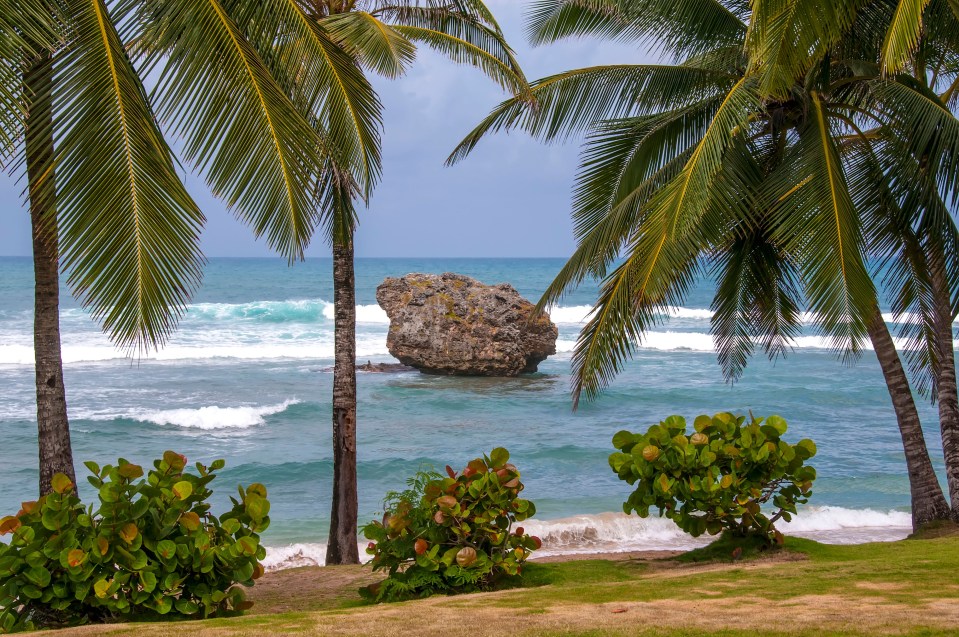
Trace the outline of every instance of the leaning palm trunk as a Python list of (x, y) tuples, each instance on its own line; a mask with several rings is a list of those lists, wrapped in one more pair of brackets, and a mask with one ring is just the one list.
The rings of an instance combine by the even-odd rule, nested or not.
[(910, 484), (912, 511), (912, 522), (914, 530), (931, 521), (949, 519), (950, 511), (929, 457), (918, 413), (907, 378), (892, 338), (877, 306), (868, 324), (869, 335), (878, 358), (895, 411), (903, 445)]
[(333, 242), (333, 266), (335, 321), (335, 356), (333, 386), (333, 437), (334, 471), (331, 522), (326, 559), (326, 564), (358, 564), (357, 529), (358, 504), (356, 458), (356, 420), (355, 291), (353, 244), (351, 239), (345, 242)]
[(54, 68), (51, 54), (45, 53), (32, 63), (24, 75), (25, 92), (33, 97), (28, 116), (25, 139), (33, 241), (33, 254), (35, 274), (35, 304), (34, 337), (39, 454), (39, 487), (41, 495), (50, 493), (53, 474), (64, 473), (75, 482), (62, 364), (59, 313), (58, 243), (54, 176), (52, 163), (54, 151), (51, 102), (49, 98), (52, 89)]
[(930, 276), (933, 289), (934, 315), (936, 334), (936, 343), (938, 358), (936, 372), (936, 397), (938, 402), (941, 433), (947, 481), (952, 507), (952, 516), (959, 521), (959, 393), (957, 393), (957, 383), (952, 325), (954, 318), (950, 301), (945, 261), (941, 246), (935, 245), (930, 250)]

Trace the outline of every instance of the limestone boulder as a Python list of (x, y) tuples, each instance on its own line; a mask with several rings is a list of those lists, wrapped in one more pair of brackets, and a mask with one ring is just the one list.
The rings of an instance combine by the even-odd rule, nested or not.
[(536, 371), (539, 363), (554, 353), (558, 330), (546, 313), (536, 314), (532, 303), (525, 299), (509, 284), (487, 285), (467, 276), (451, 273), (438, 275), (413, 273), (399, 278), (387, 278), (377, 289), (377, 300), (391, 320), (387, 344), (390, 353), (404, 364), (432, 374), (488, 376), (512, 376)]

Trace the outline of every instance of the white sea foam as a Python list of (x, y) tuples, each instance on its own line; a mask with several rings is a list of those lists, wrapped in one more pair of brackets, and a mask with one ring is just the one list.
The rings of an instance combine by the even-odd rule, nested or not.
[(356, 319), (358, 324), (376, 324), (387, 325), (391, 322), (385, 311), (378, 305), (358, 305), (356, 308)]
[[(549, 555), (648, 550), (686, 550), (704, 545), (710, 541), (709, 537), (693, 538), (683, 533), (671, 520), (656, 517), (644, 518), (617, 513), (605, 513), (548, 521), (528, 520), (523, 523), (526, 532), (540, 537), (543, 541), (543, 550), (536, 555), (545, 556)], [(901, 511), (883, 511), (825, 506), (804, 508), (790, 523), (779, 521), (776, 526), (786, 534), (813, 539), (823, 543), (843, 544), (899, 540), (911, 533), (911, 519), (909, 514)]]
[(165, 426), (173, 426), (190, 429), (212, 430), (225, 429), (244, 429), (265, 424), (265, 418), (284, 411), (291, 406), (299, 403), (299, 400), (287, 400), (282, 403), (264, 406), (246, 406), (234, 407), (206, 406), (192, 409), (188, 408), (161, 410), (138, 410), (121, 413), (103, 413), (75, 414), (77, 420), (114, 420), (123, 418)]
[[(521, 523), (526, 533), (540, 537), (544, 545), (533, 557), (561, 555), (664, 550), (688, 550), (708, 544), (714, 538), (706, 537), (694, 538), (681, 531), (670, 519), (654, 517), (641, 518), (620, 513), (603, 513), (552, 520), (527, 520)], [(829, 544), (850, 544), (904, 539), (911, 531), (910, 514), (899, 511), (879, 511), (871, 509), (852, 509), (827, 506), (805, 508), (791, 523), (779, 522), (776, 527), (788, 535), (807, 538)], [(284, 546), (268, 547), (264, 565), (270, 570), (308, 566), (321, 566), (325, 564), (326, 543), (297, 543)], [(364, 543), (359, 548), (361, 561), (368, 561)]]
[[(138, 361), (231, 360), (330, 360), (334, 357), (333, 304), (320, 300), (267, 301), (242, 304), (198, 304), (193, 307), (171, 343), (159, 351), (128, 359), (127, 353), (116, 348), (88, 319), (65, 330), (62, 351), (64, 363), (70, 364), (128, 360), (134, 364)], [(684, 322), (692, 331), (662, 329), (646, 332), (638, 344), (639, 349), (663, 351), (715, 352), (713, 337), (707, 333), (711, 310), (698, 308), (672, 307), (665, 310), (664, 315)], [(389, 324), (388, 316), (377, 304), (357, 305), (357, 356), (362, 359), (389, 359), (385, 326)], [(552, 319), (563, 328), (556, 348), (561, 360), (575, 349), (574, 328), (582, 326), (593, 308), (587, 305), (551, 307)], [(0, 365), (33, 365), (34, 357), (27, 326), (10, 333), (0, 333)], [(804, 335), (795, 339), (791, 346), (800, 350), (827, 350), (834, 348), (829, 336)], [(899, 323), (914, 320), (911, 315), (895, 316), (886, 314), (886, 321)], [(816, 322), (814, 314), (804, 313), (801, 319), (808, 324)], [(63, 312), (78, 319), (83, 310), (69, 309)], [(908, 342), (897, 338), (895, 342), (900, 351), (907, 348)], [(872, 345), (867, 341), (864, 345), (868, 350)]]
[[(267, 556), (262, 562), (267, 571), (271, 571), (308, 566), (324, 566), (327, 547), (327, 543), (296, 543), (287, 545), (274, 547), (267, 547)], [(362, 564), (373, 558), (365, 552), (367, 543), (358, 543), (359, 557)]]
[(551, 307), (547, 308), (547, 312), (553, 322), (559, 325), (580, 325), (585, 323), (593, 310), (593, 306), (587, 305), (581, 305), (577, 306), (565, 306)]
[[(587, 305), (579, 305), (577, 306), (556, 306), (548, 308), (548, 312), (552, 321), (559, 325), (581, 325), (586, 323), (593, 311), (593, 306)], [(662, 311), (661, 315), (668, 318), (702, 320), (710, 320), (713, 314), (712, 310), (706, 309), (679, 307), (668, 307)]]
[[(296, 359), (304, 360), (317, 359), (332, 359), (334, 355), (333, 333), (331, 329), (329, 334), (319, 334), (313, 337), (281, 340), (276, 337), (266, 342), (230, 342), (232, 335), (224, 334), (219, 342), (214, 335), (208, 343), (198, 342), (169, 345), (158, 351), (130, 359), (125, 351), (120, 350), (98, 335), (92, 335), (93, 344), (65, 344), (62, 348), (63, 363), (68, 364), (128, 360), (132, 363), (140, 361), (169, 361), (223, 359), (253, 360)], [(384, 334), (357, 334), (356, 352), (358, 357), (381, 357), (389, 355)], [(0, 345), (0, 365), (34, 365), (34, 354), (32, 345)]]

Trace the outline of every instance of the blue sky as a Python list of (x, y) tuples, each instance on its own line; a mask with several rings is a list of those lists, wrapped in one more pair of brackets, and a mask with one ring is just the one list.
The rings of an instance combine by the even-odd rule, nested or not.
[[(367, 210), (361, 210), (361, 223), (356, 241), (357, 257), (527, 256), (532, 257), (563, 257), (571, 254), (574, 244), (569, 216), (570, 192), (576, 169), (578, 140), (546, 146), (520, 133), (498, 134), (485, 140), (466, 161), (450, 168), (443, 161), (461, 138), (507, 95), (475, 69), (453, 64), (423, 48), (409, 74), (394, 81), (377, 80), (375, 84), (385, 105), (384, 174)], [(595, 40), (573, 40), (545, 47), (530, 48), (523, 37), (523, 12), (528, 2), (516, 0), (488, 0), (530, 79), (573, 68), (605, 63), (639, 63), (650, 60), (646, 53), (631, 46)], [(208, 218), (202, 241), (207, 256), (272, 256), (272, 252), (208, 193), (202, 180), (188, 176), (188, 187)], [(31, 248), (28, 211), (22, 204), (23, 185), (15, 175), (0, 174), (0, 212), (3, 216), (0, 255), (29, 255)], [(308, 256), (328, 256), (328, 247), (320, 238), (308, 249)]]

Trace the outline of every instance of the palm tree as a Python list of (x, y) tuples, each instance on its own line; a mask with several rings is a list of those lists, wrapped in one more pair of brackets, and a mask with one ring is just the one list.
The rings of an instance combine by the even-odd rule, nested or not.
[[(665, 318), (665, 306), (680, 304), (694, 278), (705, 270), (718, 278), (712, 328), (724, 374), (732, 381), (740, 376), (758, 341), (771, 359), (784, 354), (801, 326), (799, 308), (804, 300), (813, 311), (820, 329), (848, 359), (856, 359), (868, 337), (873, 341), (896, 410), (910, 476), (914, 526), (949, 514), (930, 461), (907, 379), (881, 315), (866, 258), (872, 253), (892, 274), (884, 281), (897, 297), (894, 310), (915, 309), (925, 318), (914, 328), (916, 337), (929, 336), (929, 272), (923, 250), (908, 242), (920, 228), (906, 175), (914, 174), (915, 153), (906, 151), (897, 137), (906, 121), (928, 141), (933, 130), (955, 131), (955, 118), (948, 111), (937, 113), (908, 104), (922, 92), (902, 75), (882, 75), (878, 50), (888, 22), (881, 2), (871, 11), (847, 13), (841, 3), (818, 13), (802, 11), (798, 1), (751, 5), (738, 0), (541, 0), (532, 7), (529, 32), (535, 44), (585, 34), (649, 41), (679, 62), (671, 65), (615, 65), (570, 71), (531, 83), (535, 107), (526, 99), (506, 100), (460, 144), (450, 161), (461, 159), (490, 131), (519, 127), (548, 141), (582, 130), (589, 131), (574, 196), (574, 218), (579, 246), (540, 302), (547, 305), (588, 276), (603, 278), (600, 298), (574, 352), (574, 398), (595, 396), (619, 371), (646, 330)], [(814, 30), (820, 20), (855, 32), (855, 37), (834, 39)], [(939, 215), (936, 228), (942, 237), (957, 236), (951, 219)], [(940, 156), (953, 157), (948, 135), (935, 138)], [(942, 69), (941, 81), (954, 78), (955, 70)]]
[[(414, 60), (418, 43), (424, 44), (459, 63), (477, 67), (503, 87), (521, 96), (526, 90), (525, 78), (493, 15), (481, 0), (377, 0), (366, 2), (351, 0), (316, 0), (306, 4), (312, 18), (361, 68), (388, 78), (400, 77)], [(335, 317), (335, 357), (333, 387), (333, 428), (334, 474), (331, 522), (326, 559), (326, 564), (352, 564), (360, 562), (357, 548), (356, 397), (355, 342), (355, 291), (353, 237), (357, 223), (352, 201), (368, 197), (378, 177), (379, 167), (377, 162), (356, 180), (363, 186), (352, 189), (343, 186), (345, 179), (330, 180), (339, 184), (334, 224), (329, 226), (326, 239), (332, 244)]]
[[(826, 54), (848, 32), (854, 37), (871, 28), (869, 42), (878, 42), (868, 75), (875, 76), (877, 68), (890, 81), (877, 89), (877, 106), (894, 115), (885, 121), (884, 142), (894, 148), (902, 179), (908, 175), (911, 182), (898, 193), (916, 224), (915, 249), (923, 252), (912, 259), (923, 262), (923, 285), (898, 286), (896, 311), (908, 305), (922, 320), (904, 325), (901, 335), (911, 341), (907, 356), (919, 391), (939, 404), (940, 429), (953, 517), (959, 522), (959, 394), (957, 390), (952, 325), (959, 311), (952, 281), (958, 251), (949, 211), (956, 206), (957, 174), (955, 111), (959, 86), (955, 61), (959, 51), (959, 3), (924, 0), (880, 0), (861, 7), (850, 1), (832, 3), (826, 13), (809, 12), (802, 0), (788, 21), (779, 19), (772, 4), (754, 20), (762, 26), (753, 44), (759, 58), (770, 62), (756, 66), (770, 92), (777, 92), (790, 76), (807, 70), (809, 62)], [(798, 37), (803, 50), (816, 52), (807, 58), (788, 54)], [(770, 72), (778, 66), (783, 72)]]
[[(0, 137), (5, 161), (25, 161), (28, 175), (37, 279), (35, 328), (41, 494), (49, 491), (51, 476), (58, 471), (74, 477), (62, 374), (58, 317), (59, 267), (69, 271), (67, 283), (119, 346), (138, 354), (160, 346), (174, 329), (200, 279), (203, 260), (197, 242), (204, 217), (183, 186), (171, 152), (156, 122), (164, 120), (184, 142), (184, 156), (205, 175), (211, 188), (283, 253), (300, 257), (319, 218), (313, 205), (316, 170), (328, 156), (329, 135), (321, 134), (322, 126), (305, 118), (270, 71), (263, 56), (237, 28), (235, 15), (265, 9), (271, 18), (281, 14), (277, 2), (231, 3), (228, 8), (218, 0), (104, 3), (44, 2), (36, 0), (3, 7), (0, 44), (0, 99), (4, 100)], [(149, 98), (140, 77), (162, 63), (156, 98)], [(278, 37), (289, 32), (275, 21), (259, 19), (260, 28)], [(301, 48), (290, 46), (289, 59), (303, 65)], [(137, 70), (128, 53), (136, 49), (145, 63)]]

